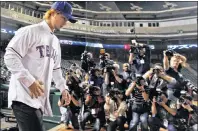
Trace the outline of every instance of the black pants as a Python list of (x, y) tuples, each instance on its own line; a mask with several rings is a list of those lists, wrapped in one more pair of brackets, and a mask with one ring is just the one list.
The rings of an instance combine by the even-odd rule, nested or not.
[(115, 121), (111, 121), (107, 127), (107, 131), (115, 131), (117, 127), (119, 127), (119, 131), (124, 131), (125, 129), (124, 130), (124, 125), (126, 120), (124, 116), (120, 116), (122, 117), (118, 117)]
[(150, 128), (150, 131), (153, 131), (161, 129), (160, 128), (160, 127), (166, 129), (166, 128), (163, 124), (163, 120), (161, 120), (158, 118), (154, 117), (150, 117), (148, 120)]
[(40, 109), (36, 109), (29, 106), (23, 103), (15, 101), (13, 101), (12, 108), (18, 124), (19, 130), (20, 131), (46, 131), (44, 126), (43, 123), (43, 115), (41, 110)]

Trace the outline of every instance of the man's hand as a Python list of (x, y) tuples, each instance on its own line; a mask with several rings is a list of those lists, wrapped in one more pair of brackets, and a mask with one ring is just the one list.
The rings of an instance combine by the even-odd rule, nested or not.
[(110, 102), (110, 98), (111, 97), (107, 96), (105, 98), (106, 105), (107, 103), (109, 106)]
[(38, 81), (36, 81), (29, 87), (30, 93), (30, 97), (31, 95), (32, 99), (34, 98), (38, 98), (38, 97), (43, 95), (44, 91), (44, 86), (42, 82), (37, 80)]
[(119, 115), (117, 111), (115, 111), (114, 114), (115, 117), (117, 118)]
[(183, 108), (188, 110), (189, 111), (193, 110), (189, 104), (185, 105), (186, 104), (182, 104), (182, 106)]
[(67, 90), (64, 90), (62, 93), (62, 100), (66, 102), (65, 103), (63, 106), (69, 105), (71, 101), (71, 96)]
[(156, 96), (154, 96), (153, 99), (152, 103), (154, 104), (158, 101), (156, 101)]
[(167, 105), (165, 103), (165, 102), (162, 101), (162, 102), (157, 103), (161, 106)]
[(166, 56), (166, 51), (163, 51), (163, 55)]

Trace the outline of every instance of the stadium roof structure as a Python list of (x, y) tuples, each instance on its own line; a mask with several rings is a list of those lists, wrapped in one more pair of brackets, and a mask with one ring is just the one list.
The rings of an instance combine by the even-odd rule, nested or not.
[[(176, 1), (165, 2), (161, 1), (114, 1), (116, 2), (110, 1), (69, 1), (73, 8), (73, 14), (78, 17), (83, 17), (93, 19), (146, 19), (155, 19), (179, 17), (197, 15), (197, 2), (195, 1), (190, 2), (186, 1), (180, 1), (182, 2)], [(24, 3), (21, 5), (34, 8), (38, 10), (39, 11), (43, 12), (50, 8), (50, 7), (53, 2), (51, 1), (38, 1), (40, 2), (34, 1), (30, 2), (30, 1), (26, 2), (22, 1), (24, 2), (14, 2), (19, 4)]]

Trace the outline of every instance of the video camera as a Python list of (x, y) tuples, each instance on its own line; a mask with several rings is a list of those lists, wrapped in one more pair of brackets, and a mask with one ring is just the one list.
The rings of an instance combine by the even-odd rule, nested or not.
[(146, 47), (144, 46), (140, 46), (140, 44), (135, 41), (137, 40), (131, 40), (131, 47), (130, 45), (131, 48), (129, 52), (132, 53), (136, 54), (140, 54), (140, 50)]
[(91, 53), (90, 53), (85, 50), (81, 55), (81, 68), (87, 72), (91, 69), (89, 68), (94, 68), (96, 65), (92, 59), (91, 57), (92, 57)]
[(90, 56), (89, 56), (87, 51), (85, 50), (81, 55), (81, 61), (89, 61), (90, 60)]

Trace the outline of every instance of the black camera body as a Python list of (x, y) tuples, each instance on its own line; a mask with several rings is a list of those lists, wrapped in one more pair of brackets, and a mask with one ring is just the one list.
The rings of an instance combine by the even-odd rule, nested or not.
[(161, 97), (161, 96), (163, 92), (161, 89), (158, 88), (156, 89), (157, 93), (156, 99), (157, 103), (159, 103), (163, 101), (163, 99)]
[(190, 100), (191, 102), (192, 98), (186, 91), (183, 90), (180, 92), (181, 94), (179, 98), (179, 103), (186, 105), (189, 103), (186, 101)]
[(142, 76), (138, 76), (137, 78), (136, 76), (136, 83), (138, 86), (142, 86), (145, 85), (145, 80)]
[(111, 89), (109, 92), (109, 96), (112, 100), (117, 101), (117, 100), (116, 96), (120, 94), (122, 94), (122, 92), (117, 89)]
[(166, 50), (165, 53), (167, 57), (172, 57), (173, 56), (175, 52), (172, 50)]
[(67, 82), (66, 80), (66, 85), (67, 85), (71, 94), (74, 93), (78, 96), (80, 97), (83, 96), (84, 93), (83, 88), (82, 88), (78, 85), (82, 82), (76, 77), (75, 78), (73, 74), (69, 74), (68, 77)]
[(95, 90), (96, 91), (102, 90), (98, 87), (96, 86), (90, 86), (88, 91), (88, 95), (89, 94), (92, 96), (99, 96), (101, 94), (95, 94)]
[(155, 68), (151, 71), (153, 71), (153, 74), (159, 74), (160, 73), (160, 69), (159, 68)]

